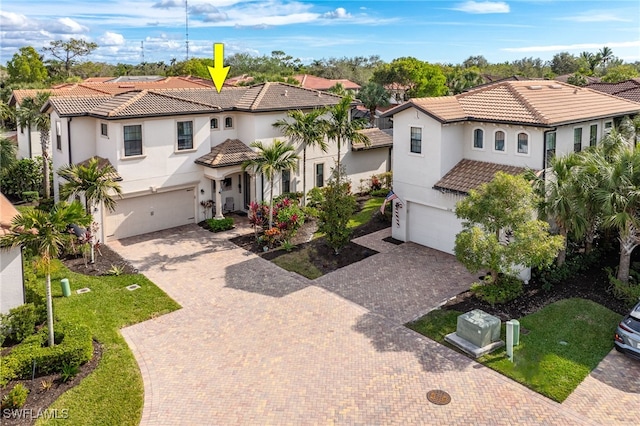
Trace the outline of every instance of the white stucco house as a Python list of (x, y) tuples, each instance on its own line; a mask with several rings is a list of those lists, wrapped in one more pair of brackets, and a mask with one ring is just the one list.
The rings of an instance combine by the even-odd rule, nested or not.
[[(101, 225), (100, 240), (107, 241), (197, 222), (211, 216), (211, 211), (205, 212), (200, 203), (209, 200), (215, 201), (214, 214), (220, 218), (225, 211), (245, 211), (250, 201), (266, 199), (269, 193), (267, 180), (242, 172), (241, 163), (255, 154), (248, 145), (254, 141), (272, 142), (274, 138), (285, 139), (273, 123), (286, 116), (287, 111), (294, 109), (307, 110), (335, 105), (341, 100), (339, 96), (280, 83), (265, 83), (249, 87), (225, 88), (219, 93), (214, 89), (183, 89), (137, 90), (110, 96), (57, 96), (50, 99), (44, 109), (50, 113), (54, 171), (68, 164), (84, 162), (95, 156), (115, 167), (123, 193), (114, 213), (98, 208), (92, 213)], [(342, 163), (346, 165), (348, 177), (354, 182), (388, 170), (391, 139), (386, 144), (373, 144), (365, 149), (344, 145), (341, 150)], [(307, 148), (307, 189), (326, 184), (337, 157), (337, 147), (329, 140), (329, 151)], [(302, 191), (302, 163), (296, 172), (283, 173), (275, 182), (274, 194)], [(54, 193), (57, 200), (62, 179), (54, 174)]]
[(507, 81), (489, 85), (455, 96), (413, 99), (386, 112), (393, 120), (393, 161), (394, 165), (393, 188), (399, 199), (394, 200), (394, 222), (392, 226), (392, 237), (404, 241), (411, 241), (453, 254), (456, 234), (462, 230), (461, 222), (454, 214), (456, 203), (472, 189), (491, 180), (497, 171), (517, 174), (528, 169), (543, 171), (552, 155), (561, 155), (593, 145), (625, 115), (634, 115), (640, 112), (640, 104), (591, 90), (553, 81)]
[[(25, 303), (25, 296), (23, 276), (22, 252), (21, 247), (0, 247), (0, 314), (7, 314), (9, 310)], [(0, 193), (0, 236), (10, 234), (11, 222), (18, 212), (2, 193)]]

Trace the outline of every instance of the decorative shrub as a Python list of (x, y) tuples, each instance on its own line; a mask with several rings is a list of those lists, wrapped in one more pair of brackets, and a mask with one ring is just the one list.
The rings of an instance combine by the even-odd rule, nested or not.
[(382, 184), (379, 178), (375, 175), (374, 174), (371, 178), (371, 190), (373, 191), (380, 190), (382, 186)]
[(18, 409), (22, 407), (25, 403), (29, 393), (29, 389), (22, 384), (18, 383), (2, 398), (1, 409)]
[(631, 306), (638, 302), (640, 298), (640, 284), (631, 282), (629, 283), (625, 283), (617, 279), (610, 268), (607, 268), (607, 272), (609, 277), (610, 289), (613, 294), (616, 298), (624, 301)]
[(349, 187), (348, 183), (342, 183), (339, 185), (332, 180), (324, 192), (325, 199), (320, 206), (319, 223), (318, 230), (324, 233), (326, 241), (336, 254), (349, 242), (351, 235), (351, 230), (347, 226), (348, 221), (357, 208), (355, 197), (349, 193)]
[(370, 192), (370, 195), (374, 197), (386, 197), (389, 192), (389, 190), (387, 189), (377, 189), (379, 190), (374, 190)]
[(301, 200), (303, 196), (303, 192), (288, 192), (280, 195), (274, 198), (274, 204), (276, 204), (281, 201), (285, 199), (288, 199), (295, 203), (299, 205)]
[(232, 229), (234, 226), (234, 222), (233, 218), (228, 217), (221, 219), (207, 219), (206, 222), (209, 228), (213, 232), (220, 232)]
[(484, 283), (476, 283), (472, 284), (471, 289), (475, 296), (493, 306), (496, 304), (502, 304), (510, 301), (520, 296), (523, 292), (523, 284), (521, 280), (516, 277), (507, 275), (501, 275), (495, 283), (491, 282), (491, 276), (486, 277)]
[(16, 343), (22, 342), (27, 337), (34, 334), (36, 325), (38, 324), (38, 316), (35, 305), (32, 303), (27, 303), (12, 309), (5, 315), (0, 315), (0, 333), (6, 338)]
[(37, 201), (39, 199), (39, 195), (38, 191), (24, 191), (22, 194), (22, 200), (29, 202)]
[(43, 164), (41, 156), (34, 159), (25, 158), (18, 161), (13, 164), (10, 169), (3, 174), (0, 180), (0, 186), (4, 194), (15, 199), (22, 199), (23, 193), (32, 191), (40, 193), (42, 185), (42, 168)]
[[(304, 223), (305, 217), (304, 211), (296, 200), (292, 200), (288, 198), (284, 198), (277, 202), (274, 202), (273, 209), (273, 228), (269, 230), (269, 225), (268, 221), (269, 215), (269, 205), (266, 203), (259, 203), (252, 202), (249, 207), (249, 221), (255, 228), (256, 241), (259, 237), (258, 232), (261, 228), (265, 234), (259, 243), (273, 247), (280, 241), (289, 239), (293, 237)], [(276, 228), (277, 232), (271, 230)]]
[(51, 198), (43, 198), (39, 200), (38, 205), (36, 208), (43, 211), (48, 212), (50, 212), (53, 208), (55, 204), (55, 200), (52, 196)]
[(391, 189), (392, 185), (392, 172), (390, 171), (388, 172), (382, 173), (377, 175), (378, 179), (381, 181), (382, 187), (383, 188), (387, 190), (387, 191)]
[(34, 359), (36, 363), (36, 371), (41, 374), (49, 374), (62, 371), (64, 364), (81, 365), (92, 359), (93, 351), (92, 334), (88, 327), (81, 325), (73, 325), (63, 322), (56, 324), (55, 335), (56, 346), (47, 347), (48, 334), (46, 329), (26, 338), (22, 343), (14, 347), (12, 351), (0, 360), (0, 387), (5, 386), (8, 381), (17, 378), (27, 378), (31, 375)]
[(79, 366), (74, 364), (65, 364), (62, 366), (61, 377), (61, 381), (64, 383), (74, 378), (79, 372)]
[(324, 196), (322, 188), (315, 187), (307, 192), (307, 200), (306, 207), (312, 207), (317, 208), (324, 200)]

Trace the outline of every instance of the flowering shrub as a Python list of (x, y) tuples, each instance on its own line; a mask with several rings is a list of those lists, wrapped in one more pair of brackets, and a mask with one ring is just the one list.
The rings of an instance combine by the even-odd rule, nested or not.
[(264, 230), (264, 237), (262, 241), (273, 247), (277, 242), (288, 240), (295, 235), (304, 222), (305, 215), (298, 203), (288, 198), (284, 198), (273, 205), (273, 228), (269, 229), (268, 219), (269, 217), (269, 205), (266, 203), (258, 203), (252, 202), (249, 207), (249, 221), (254, 227), (256, 238), (258, 241), (258, 235), (260, 230)]

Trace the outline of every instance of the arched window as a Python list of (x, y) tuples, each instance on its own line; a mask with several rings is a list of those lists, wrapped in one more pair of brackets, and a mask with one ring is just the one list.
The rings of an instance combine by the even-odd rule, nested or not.
[(517, 138), (517, 152), (520, 154), (527, 154), (529, 153), (528, 148), (528, 135), (525, 133), (518, 133)]
[(231, 128), (233, 128), (233, 121), (232, 117), (226, 117), (225, 120), (224, 124), (226, 129)]
[(483, 130), (481, 129), (475, 129), (474, 132), (473, 147), (477, 149), (483, 149)]
[(217, 130), (219, 127), (218, 118), (212, 118), (210, 121), (210, 129), (215, 130)]
[(494, 139), (494, 150), (497, 151), (504, 152), (505, 150), (505, 134), (504, 132), (499, 130), (495, 132)]

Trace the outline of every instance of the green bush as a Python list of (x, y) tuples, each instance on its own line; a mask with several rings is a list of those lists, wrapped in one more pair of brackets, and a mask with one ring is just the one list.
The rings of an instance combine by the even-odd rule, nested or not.
[(232, 229), (234, 226), (234, 222), (233, 218), (224, 218), (222, 219), (207, 219), (206, 222), (208, 227), (210, 231), (215, 232), (220, 232)]
[(303, 212), (305, 216), (305, 219), (316, 218), (318, 218), (319, 214), (319, 212), (318, 208), (314, 207), (305, 206), (303, 209)]
[(42, 211), (49, 212), (52, 210), (55, 204), (55, 199), (53, 198), (43, 198), (39, 200), (38, 204), (37, 209)]
[(64, 364), (62, 367), (61, 376), (61, 380), (64, 384), (65, 383), (74, 378), (79, 372), (79, 366), (78, 366), (74, 364)]
[(301, 200), (303, 196), (303, 192), (286, 192), (274, 198), (274, 204), (275, 204), (285, 199), (289, 199), (293, 201), (297, 204), (300, 204), (300, 200)]
[(317, 208), (324, 200), (324, 196), (323, 191), (320, 187), (315, 187), (308, 191), (307, 196), (307, 201), (306, 206), (308, 207)]
[(329, 246), (338, 254), (343, 247), (349, 243), (352, 230), (347, 225), (352, 215), (358, 207), (354, 196), (349, 194), (348, 189), (348, 183), (342, 183), (339, 185), (333, 181), (326, 188), (324, 192), (325, 199), (322, 203), (320, 207), (319, 223), (318, 230), (325, 234), (325, 238)]
[(640, 284), (636, 283), (625, 283), (617, 279), (613, 274), (612, 270), (609, 267), (607, 270), (609, 276), (610, 288), (611, 291), (616, 298), (624, 301), (630, 305), (637, 303), (640, 298)]
[(22, 194), (22, 200), (27, 202), (31, 202), (36, 201), (39, 199), (39, 195), (38, 191), (24, 191)]
[(520, 296), (523, 292), (523, 282), (515, 276), (504, 275), (499, 277), (495, 283), (491, 282), (491, 277), (486, 277), (484, 283), (476, 283), (472, 284), (471, 289), (475, 296), (493, 306), (496, 304), (502, 304), (510, 301)]
[(0, 180), (0, 184), (3, 194), (17, 199), (22, 197), (23, 193), (31, 191), (40, 192), (42, 185), (42, 169), (43, 164), (41, 156), (34, 159), (25, 158), (18, 161), (13, 164), (10, 169), (3, 174)]
[(382, 188), (384, 189), (372, 190), (370, 193), (371, 196), (376, 197), (386, 197), (389, 192), (389, 189), (386, 189)]
[(5, 315), (0, 315), (0, 333), (6, 338), (16, 343), (22, 342), (27, 337), (35, 333), (35, 328), (38, 323), (38, 316), (35, 305), (32, 303), (27, 303), (12, 309)]
[(0, 387), (5, 386), (8, 381), (17, 378), (27, 378), (31, 376), (34, 359), (36, 364), (36, 371), (41, 374), (50, 374), (56, 372), (60, 372), (65, 364), (74, 365), (81, 365), (92, 359), (93, 351), (92, 334), (88, 327), (81, 325), (73, 325), (63, 322), (56, 324), (55, 335), (56, 346), (47, 347), (47, 330), (44, 329), (38, 333), (28, 337), (0, 360)]
[(29, 393), (29, 389), (23, 385), (23, 384), (19, 383), (14, 386), (12, 390), (7, 393), (2, 399), (1, 408), (4, 409), (18, 409), (22, 407), (25, 403)]

